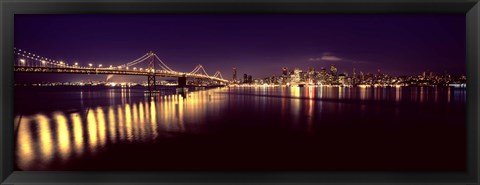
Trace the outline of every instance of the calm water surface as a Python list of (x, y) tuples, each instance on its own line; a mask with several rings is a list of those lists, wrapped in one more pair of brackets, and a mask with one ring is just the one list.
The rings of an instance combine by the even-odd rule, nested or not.
[(125, 88), (89, 87), (15, 87), (15, 162), (17, 170), (461, 170), (465, 169), (466, 89), (442, 87), (360, 88), (316, 87), (253, 87), (219, 88), (197, 91), (191, 90), (184, 97), (175, 93), (175, 88), (161, 88), (161, 94), (150, 97), (144, 93), (144, 87)]

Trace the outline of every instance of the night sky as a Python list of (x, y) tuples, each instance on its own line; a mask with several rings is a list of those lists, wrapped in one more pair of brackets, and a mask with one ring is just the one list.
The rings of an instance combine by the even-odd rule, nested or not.
[[(295, 15), (266, 15), (238, 14), (210, 15), (206, 14), (176, 15), (15, 15), (15, 47), (52, 59), (65, 61), (71, 64), (76, 62), (86, 67), (88, 63), (108, 65), (121, 65), (133, 60), (152, 50), (171, 68), (176, 71), (191, 72), (198, 64), (202, 64), (211, 76), (219, 69), (225, 79), (232, 79), (232, 67), (237, 67), (237, 77), (242, 77), (244, 73), (251, 74), (255, 79), (273, 75), (280, 75), (282, 67), (306, 69), (313, 66), (317, 71), (322, 67), (329, 69), (330, 64), (336, 64), (339, 72), (347, 72), (351, 74), (354, 66), (358, 72), (376, 72), (378, 68), (384, 73), (395, 75), (404, 75), (419, 74), (424, 71), (431, 71), (435, 73), (464, 74), (466, 70), (465, 53), (465, 18), (464, 14), (454, 15)], [(28, 79), (43, 80), (63, 79), (68, 81), (87, 80), (105, 80), (105, 75), (22, 75), (16, 75), (17, 82)], [(113, 81), (146, 80), (146, 77), (114, 76)]]

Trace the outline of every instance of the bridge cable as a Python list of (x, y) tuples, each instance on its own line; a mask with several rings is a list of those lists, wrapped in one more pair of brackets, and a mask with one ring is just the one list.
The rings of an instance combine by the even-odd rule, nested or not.
[(191, 70), (193, 71), (188, 74), (196, 74), (194, 73), (198, 72), (199, 69), (201, 65), (200, 64), (198, 65), (193, 69), (195, 70)]
[(209, 77), (208, 73), (207, 73), (203, 67), (204, 66), (200, 66), (200, 67), (205, 74), (205, 75)]
[(173, 70), (166, 65), (156, 54), (152, 54), (156, 57), (156, 59), (160, 61), (160, 63), (164, 65), (164, 67), (159, 64), (161, 67), (165, 69), (165, 68), (169, 70), (170, 71), (175, 71)]
[(148, 53), (139, 58), (126, 64), (120, 66), (122, 66), (129, 67), (135, 65), (144, 61), (149, 58), (147, 57)]

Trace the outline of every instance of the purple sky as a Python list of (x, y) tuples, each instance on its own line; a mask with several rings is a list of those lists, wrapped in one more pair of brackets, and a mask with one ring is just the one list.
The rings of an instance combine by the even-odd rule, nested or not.
[[(321, 68), (336, 64), (339, 72), (347, 72), (351, 75), (353, 67), (357, 68), (357, 72), (376, 72), (378, 68), (383, 72), (394, 75), (415, 74), (428, 70), (437, 73), (464, 74), (466, 70), (465, 53), (465, 15), (459, 15), (333, 15), (247, 15), (235, 14), (201, 15), (160, 15), (15, 15), (15, 47), (46, 57), (71, 63), (77, 62), (85, 66), (89, 63), (108, 65), (120, 65), (133, 60), (152, 50), (173, 70), (189, 72), (198, 64), (202, 64), (211, 76), (219, 69), (225, 79), (232, 79), (232, 67), (237, 67), (237, 76), (241, 77), (244, 73), (251, 74), (255, 78), (281, 74), (281, 68), (285, 66), (290, 69), (296, 67), (306, 71), (308, 67)], [(38, 80), (53, 79), (77, 80), (82, 79), (106, 79), (101, 75), (42, 75), (23, 75), (16, 80), (34, 78)], [(127, 76), (114, 76), (113, 80), (126, 80), (132, 78)], [(142, 77), (134, 79), (146, 80)]]

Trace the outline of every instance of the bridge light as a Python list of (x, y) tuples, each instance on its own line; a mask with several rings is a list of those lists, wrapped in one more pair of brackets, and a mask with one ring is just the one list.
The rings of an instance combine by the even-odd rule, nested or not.
[(94, 65), (91, 63), (89, 63), (89, 67), (92, 67)]
[(111, 64), (109, 68), (113, 68), (113, 66)]
[(126, 67), (126, 70), (129, 70), (129, 67)]
[(22, 63), (25, 63), (25, 59), (20, 59), (21, 64)]
[(46, 62), (45, 60), (44, 60), (41, 61), (44, 66)]
[(102, 64), (99, 64), (99, 68), (102, 67)]
[(138, 68), (134, 67), (133, 70), (136, 70)]

